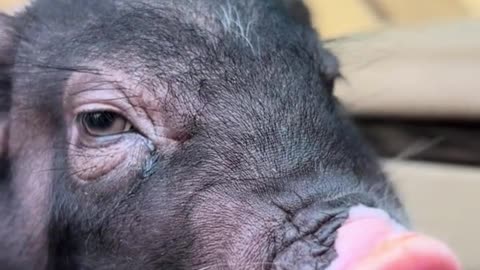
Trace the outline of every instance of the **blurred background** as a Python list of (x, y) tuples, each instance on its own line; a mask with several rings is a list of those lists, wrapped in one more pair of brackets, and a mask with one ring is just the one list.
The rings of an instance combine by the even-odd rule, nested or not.
[[(417, 229), (434, 235), (446, 241), (459, 255), (466, 270), (480, 270), (480, 234), (477, 230), (480, 226), (480, 0), (305, 0), (310, 8), (316, 28), (327, 46), (338, 55), (342, 64), (342, 73), (345, 78), (337, 83), (336, 94), (352, 114), (364, 135), (382, 156), (386, 171), (395, 182), (404, 200)], [(23, 6), (27, 0), (0, 0), (0, 10), (11, 13)]]

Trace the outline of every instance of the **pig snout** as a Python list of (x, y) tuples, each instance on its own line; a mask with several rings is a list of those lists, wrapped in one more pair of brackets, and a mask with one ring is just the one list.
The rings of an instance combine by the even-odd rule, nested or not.
[[(455, 255), (446, 244), (434, 238), (408, 229), (391, 218), (384, 210), (359, 205), (350, 208), (346, 220), (341, 215), (328, 219), (332, 229), (336, 229), (336, 237), (327, 241), (322, 241), (322, 235), (333, 233), (326, 232), (324, 227), (320, 230), (311, 233), (307, 236), (292, 244), (273, 260), (274, 269), (324, 269), (318, 266), (326, 265), (325, 260), (329, 260), (327, 270), (457, 270), (461, 269), (460, 263)], [(340, 225), (336, 220), (343, 220)]]

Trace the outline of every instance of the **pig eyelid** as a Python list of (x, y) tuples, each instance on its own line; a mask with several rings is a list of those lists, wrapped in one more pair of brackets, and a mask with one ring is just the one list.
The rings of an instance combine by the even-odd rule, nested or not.
[(70, 122), (71, 138), (72, 142), (91, 147), (106, 146), (116, 142), (125, 136), (137, 135), (145, 138), (149, 138), (144, 131), (140, 127), (138, 120), (133, 115), (129, 114), (128, 108), (121, 108), (112, 104), (104, 103), (88, 103), (75, 108)]
[[(72, 138), (79, 138), (80, 134), (75, 123), (78, 115), (90, 112), (106, 111), (117, 114), (130, 122), (133, 129), (129, 132), (117, 134), (117, 137), (128, 134), (136, 134), (152, 141), (162, 141), (166, 139), (175, 141), (177, 139), (171, 134), (176, 132), (166, 127), (159, 112), (152, 116), (153, 113), (148, 109), (150, 105), (145, 101), (153, 99), (148, 96), (149, 91), (139, 88), (137, 84), (132, 84), (136, 80), (128, 78), (130, 76), (120, 73), (118, 74), (110, 69), (105, 68), (108, 72), (108, 78), (96, 75), (73, 74), (66, 86), (67, 90), (64, 99), (64, 105), (66, 113), (66, 120), (69, 126), (73, 127), (71, 130)], [(89, 90), (85, 91), (85, 85), (94, 85), (98, 82), (103, 88), (92, 91)], [(106, 139), (112, 137), (105, 136)]]

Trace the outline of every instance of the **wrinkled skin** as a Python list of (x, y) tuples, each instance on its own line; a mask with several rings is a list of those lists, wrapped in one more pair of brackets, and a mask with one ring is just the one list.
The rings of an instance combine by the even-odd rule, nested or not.
[[(406, 223), (401, 205), (372, 155), (343, 114), (332, 93), (334, 81), (339, 75), (336, 59), (321, 46), (302, 5), (297, 1), (265, 0), (228, 1), (224, 0), (117, 0), (39, 0), (25, 11), (13, 17), (0, 16), (0, 74), (1, 144), (0, 215), (0, 264), (7, 269), (325, 269), (335, 256), (332, 243), (349, 207), (358, 204), (384, 209), (401, 223)], [(105, 116), (105, 110), (114, 124), (105, 126), (101, 135), (88, 129), (88, 115)]]

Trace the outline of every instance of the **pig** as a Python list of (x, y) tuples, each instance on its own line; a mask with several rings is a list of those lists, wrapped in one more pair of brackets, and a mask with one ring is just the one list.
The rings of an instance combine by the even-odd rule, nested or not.
[[(374, 269), (393, 269), (395, 263), (404, 263), (410, 269), (457, 269), (456, 261), (442, 243), (413, 232), (399, 197), (382, 171), (376, 156), (358, 133), (333, 93), (334, 84), (340, 75), (338, 61), (322, 44), (310, 21), (308, 10), (299, 0), (37, 0), (14, 16), (0, 15), (0, 228), (0, 264), (2, 269), (312, 269), (346, 270), (358, 268), (373, 259)], [(395, 244), (400, 248), (410, 248), (409, 254), (389, 255), (386, 262), (371, 256), (379, 245), (414, 234), (414, 244)]]

